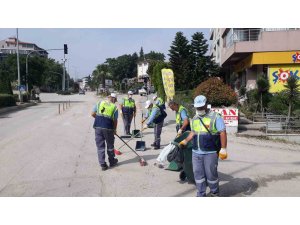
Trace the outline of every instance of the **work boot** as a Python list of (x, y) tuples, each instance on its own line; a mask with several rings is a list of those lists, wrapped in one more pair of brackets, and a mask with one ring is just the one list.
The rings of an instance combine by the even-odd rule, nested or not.
[(156, 150), (160, 149), (160, 146), (155, 145), (154, 148)]
[(114, 158), (115, 159), (111, 162), (110, 163), (110, 167), (111, 167), (115, 166), (118, 162), (118, 159)]
[(219, 197), (219, 193), (214, 193), (210, 192), (208, 195), (208, 197)]
[(105, 163), (106, 164), (102, 164), (101, 167), (102, 171), (104, 171), (108, 169), (108, 165)]
[(152, 148), (153, 147), (157, 145), (154, 143), (151, 144)]

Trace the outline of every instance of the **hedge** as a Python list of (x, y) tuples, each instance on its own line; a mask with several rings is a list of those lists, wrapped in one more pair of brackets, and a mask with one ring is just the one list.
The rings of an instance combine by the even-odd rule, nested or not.
[(5, 94), (0, 94), (0, 108), (2, 107), (15, 106), (16, 104), (16, 102), (13, 95)]

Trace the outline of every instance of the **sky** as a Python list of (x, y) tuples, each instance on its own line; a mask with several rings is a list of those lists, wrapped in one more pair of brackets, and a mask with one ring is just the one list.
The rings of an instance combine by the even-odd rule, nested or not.
[[(133, 54), (134, 52), (139, 53), (142, 46), (145, 54), (151, 51), (160, 52), (165, 54), (168, 59), (168, 51), (175, 37), (176, 32), (182, 31), (187, 39), (191, 41), (191, 36), (196, 32), (203, 32), (206, 39), (208, 39), (209, 29), (173, 28), (158, 28), (156, 29), (150, 28), (78, 28), (69, 29), (61, 28), (53, 29), (55, 28), (19, 28), (19, 41), (34, 43), (38, 46), (44, 49), (52, 49), (63, 48), (64, 43), (68, 45), (68, 51), (66, 67), (72, 77), (77, 78), (81, 78), (92, 73), (97, 65), (105, 62), (106, 58), (111, 58), (120, 56), (124, 54)], [(9, 37), (16, 36), (16, 29), (0, 28), (0, 41)], [(48, 57), (62, 62), (63, 56), (63, 51), (48, 51)]]

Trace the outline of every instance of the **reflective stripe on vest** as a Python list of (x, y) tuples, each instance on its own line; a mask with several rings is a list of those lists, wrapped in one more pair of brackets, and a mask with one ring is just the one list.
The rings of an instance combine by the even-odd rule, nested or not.
[(115, 104), (107, 101), (102, 101), (97, 104), (97, 111), (95, 120), (94, 125), (95, 128), (99, 128), (114, 129), (114, 115), (117, 110), (117, 108)]
[[(196, 133), (193, 138), (193, 149), (197, 149), (200, 148), (201, 144), (202, 144), (201, 150), (208, 151), (218, 150), (216, 149), (204, 149), (206, 148), (202, 147), (208, 143), (201, 143), (200, 139), (201, 140), (204, 141), (208, 139), (206, 138), (211, 138), (213, 135), (217, 142), (220, 142), (220, 135), (215, 125), (217, 117), (221, 116), (220, 115), (220, 114), (211, 111), (203, 118), (201, 118), (203, 123), (208, 128), (206, 129), (202, 124), (198, 116), (195, 116), (192, 121), (192, 130)], [(207, 130), (208, 129), (210, 131), (212, 135), (211, 136)]]
[(125, 114), (129, 113), (127, 114), (132, 114), (134, 111), (135, 105), (135, 101), (132, 99), (124, 98), (124, 103), (122, 109), (123, 113)]
[(181, 127), (183, 123), (183, 121), (181, 117), (181, 113), (184, 109), (186, 112), (187, 114), (187, 112), (186, 108), (181, 105), (180, 106), (178, 112), (176, 112), (176, 124), (180, 125)]
[(124, 105), (122, 106), (129, 108), (134, 108), (135, 106), (135, 101), (132, 99), (125, 98), (124, 101)]

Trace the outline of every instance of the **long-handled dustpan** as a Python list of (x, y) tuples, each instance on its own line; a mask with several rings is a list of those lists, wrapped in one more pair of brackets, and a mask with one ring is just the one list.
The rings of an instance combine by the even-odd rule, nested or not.
[(134, 130), (132, 132), (132, 136), (138, 138), (140, 138), (141, 137), (140, 130), (136, 129), (135, 116), (134, 118)]
[[(140, 132), (141, 141), (136, 141), (136, 145), (135, 150), (138, 151), (144, 151), (146, 150), (145, 141), (142, 140), (142, 136), (143, 136), (142, 132), (143, 128)], [(142, 114), (142, 122), (143, 120), (143, 112)], [(142, 128), (142, 124), (141, 122), (141, 126)]]

